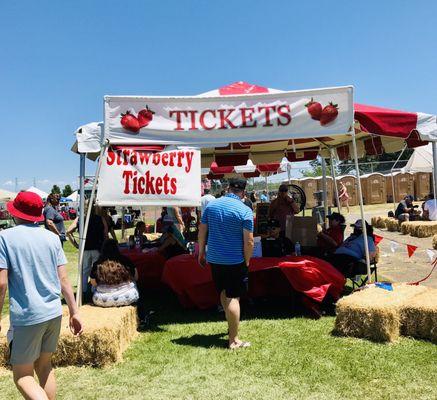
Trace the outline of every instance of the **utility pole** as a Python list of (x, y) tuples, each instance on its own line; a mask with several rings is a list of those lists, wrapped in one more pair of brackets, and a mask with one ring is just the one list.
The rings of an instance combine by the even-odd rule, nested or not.
[(15, 191), (17, 194), (18, 190), (18, 179), (19, 178), (15, 177)]

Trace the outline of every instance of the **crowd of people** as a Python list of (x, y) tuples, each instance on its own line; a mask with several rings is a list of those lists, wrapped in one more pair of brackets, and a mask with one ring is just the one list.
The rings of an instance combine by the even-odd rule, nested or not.
[(437, 221), (437, 200), (434, 199), (434, 194), (430, 193), (426, 198), (421, 206), (413, 204), (414, 198), (412, 195), (406, 195), (398, 204), (394, 212), (389, 212), (389, 217), (393, 217), (397, 219), (400, 223), (411, 221)]
[[(200, 266), (210, 265), (213, 279), (228, 323), (230, 350), (251, 346), (239, 338), (240, 298), (246, 294), (248, 286), (248, 266), (254, 250), (255, 203), (269, 203), (267, 229), (261, 236), (263, 257), (281, 257), (300, 253), (286, 234), (286, 219), (300, 212), (300, 206), (289, 192), (288, 185), (282, 184), (274, 196), (266, 192), (246, 194), (246, 180), (237, 178), (229, 180), (228, 190), (215, 197), (206, 188), (201, 200), (201, 206), (198, 210), (190, 208), (164, 207), (159, 222), (159, 237), (151, 241), (146, 233), (146, 224), (141, 219), (136, 222), (134, 232), (124, 245), (117, 240), (114, 220), (109, 209), (92, 206), (84, 247), (82, 285), (83, 299), (101, 307), (109, 307), (136, 304), (141, 328), (147, 328), (147, 312), (144, 306), (145, 293), (138, 281), (138, 268), (122, 249), (128, 247), (148, 252), (153, 251), (168, 259), (191, 251), (187, 244), (198, 238), (198, 262)], [(38, 195), (22, 191), (7, 207), (17, 226), (0, 233), (0, 309), (2, 308), (7, 286), (10, 294), (11, 332), (11, 361), (17, 386), (22, 393), (30, 398), (42, 390), (52, 390), (54, 379), (50, 361), (58, 340), (62, 310), (60, 297), (62, 292), (70, 312), (70, 328), (75, 335), (81, 334), (83, 327), (65, 268), (66, 260), (63, 248), (66, 239), (78, 248), (77, 232), (81, 229), (79, 215), (66, 229), (60, 209), (58, 196), (51, 194), (44, 205)], [(329, 225), (318, 233), (316, 247), (306, 253), (325, 259), (346, 276), (353, 273), (353, 264), (365, 257), (365, 251), (362, 220), (355, 221), (351, 235), (344, 240), (345, 218), (338, 212), (328, 216)], [(376, 250), (371, 226), (366, 223), (370, 255), (374, 258)], [(430, 217), (436, 213), (429, 203), (425, 203), (424, 209)], [(403, 214), (411, 212), (410, 201), (406, 198)], [(38, 385), (33, 377), (34, 371), (40, 380)], [(37, 228), (41, 221), (46, 229)]]

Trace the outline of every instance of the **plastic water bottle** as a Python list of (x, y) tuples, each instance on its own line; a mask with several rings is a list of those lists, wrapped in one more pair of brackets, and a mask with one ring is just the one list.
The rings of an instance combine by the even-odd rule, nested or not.
[(296, 242), (295, 245), (295, 255), (297, 256), (301, 256), (301, 246), (299, 242)]
[(139, 250), (141, 246), (140, 242), (140, 238), (139, 236), (135, 236), (134, 241), (135, 239), (135, 247), (138, 251)]

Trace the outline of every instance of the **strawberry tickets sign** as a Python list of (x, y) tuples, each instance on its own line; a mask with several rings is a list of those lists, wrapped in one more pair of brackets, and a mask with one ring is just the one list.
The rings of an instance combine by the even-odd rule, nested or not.
[(304, 91), (213, 97), (141, 97), (105, 96), (105, 136), (112, 143), (138, 143), (198, 145), (211, 146), (236, 142), (253, 142), (271, 140), (286, 140), (294, 138), (322, 137), (348, 133), (353, 125), (353, 87), (339, 87)]
[(99, 178), (97, 194), (97, 204), (104, 206), (124, 205), (131, 206), (163, 205), (188, 206), (200, 206), (201, 185), (200, 150), (185, 147), (173, 150), (165, 150), (142, 146), (126, 146), (120, 147), (112, 146), (105, 153)]

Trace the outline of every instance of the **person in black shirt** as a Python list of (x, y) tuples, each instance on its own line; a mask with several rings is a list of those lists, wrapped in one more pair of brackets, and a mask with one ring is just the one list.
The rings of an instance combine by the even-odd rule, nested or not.
[(292, 242), (287, 238), (281, 235), (280, 234), (281, 230), (281, 226), (279, 221), (275, 219), (269, 219), (267, 227), (267, 235), (261, 239), (262, 247), (262, 251), (263, 257), (283, 257), (287, 255), (291, 255), (294, 249)]
[[(86, 294), (89, 293), (88, 288), (88, 280), (93, 263), (98, 259), (102, 245), (107, 234), (108, 229), (106, 221), (100, 214), (97, 205), (92, 208), (85, 241), (85, 249), (83, 258), (82, 277), (82, 291), (84, 294), (84, 298), (87, 298)], [(77, 217), (70, 226), (67, 231), (67, 236), (71, 243), (77, 248), (80, 248), (74, 236), (74, 232), (79, 231), (79, 217)]]
[(417, 209), (418, 207), (413, 204), (413, 195), (407, 195), (398, 205), (395, 212), (395, 216), (401, 223), (411, 221), (418, 220), (420, 215)]

